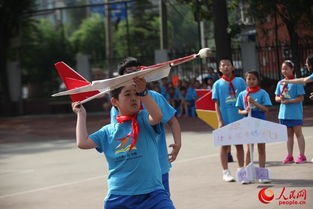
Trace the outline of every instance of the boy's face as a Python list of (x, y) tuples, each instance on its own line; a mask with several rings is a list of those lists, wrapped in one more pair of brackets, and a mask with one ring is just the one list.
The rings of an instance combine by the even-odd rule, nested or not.
[(208, 86), (209, 85), (213, 85), (214, 81), (213, 83), (213, 79), (209, 78), (207, 81)]
[(234, 68), (231, 63), (230, 60), (221, 60), (220, 62), (219, 69), (221, 73), (225, 76), (231, 76), (234, 69)]
[(283, 63), (281, 68), (281, 72), (284, 77), (288, 77), (288, 78), (292, 76), (293, 74), (293, 68), (291, 68), (288, 64), (284, 63)]
[(258, 85), (258, 81), (257, 77), (253, 74), (249, 73), (248, 75), (247, 73), (246, 79), (246, 83), (248, 87), (252, 88), (257, 86)]
[(133, 115), (139, 111), (140, 105), (140, 98), (138, 95), (137, 97), (135, 85), (130, 85), (123, 88), (118, 97), (118, 100), (114, 98), (112, 98), (112, 104), (117, 107), (121, 115), (129, 115), (129, 116)]

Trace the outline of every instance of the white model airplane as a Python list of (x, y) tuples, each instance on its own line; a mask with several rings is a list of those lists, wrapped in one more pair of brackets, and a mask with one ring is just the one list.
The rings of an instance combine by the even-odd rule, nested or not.
[(248, 116), (242, 119), (215, 130), (213, 132), (214, 144), (215, 146), (230, 145), (249, 144), (250, 148), (250, 157), (251, 161), (249, 165), (244, 170), (237, 172), (237, 181), (241, 182), (244, 180), (253, 181), (257, 179), (270, 179), (270, 171), (266, 168), (262, 168), (254, 166), (253, 161), (253, 144), (258, 143), (268, 143), (273, 142), (288, 141), (287, 130), (287, 126), (264, 120), (251, 117), (251, 110)]
[[(133, 83), (133, 78), (138, 77), (144, 77), (147, 82), (155, 81), (168, 76), (171, 68), (172, 67), (194, 59), (199, 58), (204, 58), (208, 57), (211, 51), (209, 48), (203, 48), (197, 54), (193, 54), (188, 56), (177, 59), (154, 65), (150, 66), (141, 66), (141, 70), (133, 73), (123, 75), (113, 78), (101, 80), (93, 81), (90, 83), (63, 62), (59, 62), (55, 64), (55, 66), (60, 76), (64, 82), (68, 90), (51, 95), (56, 96), (70, 95), (73, 101), (80, 101), (82, 104), (93, 99), (114, 89), (118, 88), (122, 86), (129, 85)], [(90, 94), (84, 94), (88, 92)]]

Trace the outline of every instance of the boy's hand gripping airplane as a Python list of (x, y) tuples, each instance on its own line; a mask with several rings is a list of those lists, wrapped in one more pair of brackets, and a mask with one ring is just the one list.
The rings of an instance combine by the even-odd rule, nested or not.
[(163, 78), (168, 76), (171, 68), (172, 67), (197, 58), (204, 58), (208, 57), (211, 52), (210, 48), (203, 48), (198, 53), (161, 63), (149, 66), (140, 66), (141, 69), (139, 71), (128, 74), (123, 75), (113, 78), (89, 82), (84, 78), (63, 62), (59, 62), (55, 64), (55, 66), (59, 74), (65, 85), (68, 90), (51, 95), (56, 96), (70, 95), (73, 102), (78, 101), (82, 104), (100, 96), (114, 89), (118, 88), (122, 86), (129, 85), (133, 83), (133, 78), (138, 77), (144, 77), (147, 82), (155, 81)]

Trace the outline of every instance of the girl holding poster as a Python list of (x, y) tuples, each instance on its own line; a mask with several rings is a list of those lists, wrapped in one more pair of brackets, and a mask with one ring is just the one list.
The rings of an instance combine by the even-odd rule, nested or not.
[[(239, 95), (236, 103), (236, 107), (239, 108), (239, 114), (243, 115), (247, 115), (251, 110), (251, 116), (257, 118), (266, 120), (265, 113), (268, 112), (269, 108), (272, 104), (269, 96), (267, 92), (259, 87), (259, 75), (257, 71), (251, 71), (246, 73), (245, 78), (247, 86), (248, 86), (246, 90), (242, 91)], [(265, 143), (259, 143), (258, 146), (259, 161), (259, 165), (261, 168), (265, 168), (266, 157), (265, 150)], [(246, 167), (250, 162), (250, 148), (248, 144), (246, 155), (246, 163), (245, 161)], [(259, 183), (269, 183), (271, 179), (259, 179)]]

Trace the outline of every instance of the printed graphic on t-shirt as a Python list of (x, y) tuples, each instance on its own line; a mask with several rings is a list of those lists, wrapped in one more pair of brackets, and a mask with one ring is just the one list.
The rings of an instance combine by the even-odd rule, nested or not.
[[(231, 94), (227, 97), (226, 96), (225, 103), (236, 103), (237, 97), (236, 99), (236, 94), (233, 93)], [(236, 91), (237, 93), (237, 90)]]
[[(130, 148), (131, 144), (131, 140), (129, 139), (132, 139), (128, 136), (127, 136), (124, 138), (117, 139), (117, 140), (122, 142), (114, 149), (116, 149), (115, 154), (118, 154), (124, 152), (128, 152)], [(137, 149), (137, 147), (135, 146), (131, 149)]]
[(123, 154), (123, 155), (118, 156), (115, 158), (115, 162), (119, 162), (127, 160), (133, 160), (139, 158), (140, 158), (143, 156), (136, 151), (131, 151), (133, 152), (128, 152)]
[(286, 88), (285, 88), (282, 93), (282, 94), (284, 97), (284, 98), (288, 99), (292, 98), (289, 93), (288, 89)]

